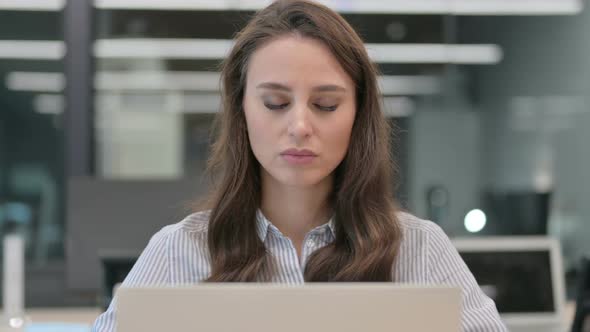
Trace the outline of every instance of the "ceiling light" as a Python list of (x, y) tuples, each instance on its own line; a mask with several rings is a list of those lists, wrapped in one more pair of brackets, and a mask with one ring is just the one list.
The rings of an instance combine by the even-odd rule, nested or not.
[(404, 76), (399, 75), (397, 76), (390, 75), (388, 76), (380, 76), (378, 80), (381, 92), (384, 95), (426, 95), (439, 94), (442, 89), (440, 80), (436, 77), (432, 76), (425, 76), (421, 75), (413, 76), (408, 75)]
[(415, 112), (416, 107), (415, 102), (411, 99), (407, 97), (384, 97), (383, 100), (383, 111), (386, 117), (407, 117), (412, 116)]
[(503, 56), (501, 48), (497, 45), (463, 45), (441, 44), (366, 44), (367, 50), (373, 61), (379, 63), (441, 63), (464, 64), (495, 64), (500, 62)]
[[(417, 0), (413, 1), (403, 0), (350, 0), (346, 1), (330, 0), (321, 0), (319, 1), (342, 13), (355, 13), (418, 14), (486, 15), (568, 15), (580, 13), (583, 8), (582, 0)], [(165, 1), (157, 0), (95, 0), (95, 7), (102, 9), (140, 9), (163, 10), (246, 10), (253, 11), (261, 9), (267, 6), (272, 0), (169, 0)]]
[[(229, 52), (233, 44), (233, 40), (207, 39), (103, 39), (97, 41), (94, 46), (94, 55), (99, 58), (157, 58), (180, 59), (223, 59)], [(502, 49), (497, 45), (464, 45), (442, 44), (365, 44), (367, 50), (373, 61), (380, 63), (442, 63), (465, 64), (495, 64), (502, 60)]]
[(172, 71), (166, 72), (148, 71), (140, 72), (99, 72), (96, 74), (95, 85), (96, 90), (185, 90), (208, 91), (219, 91), (220, 74), (216, 72), (188, 72)]
[[(94, 88), (101, 91), (183, 91), (220, 92), (220, 73), (215, 72), (164, 71), (111, 72), (96, 72)], [(386, 75), (377, 77), (382, 95), (386, 96), (399, 95), (428, 95), (439, 94), (442, 90), (440, 81), (437, 77), (420, 75), (414, 76), (405, 76)], [(9, 90), (20, 91), (62, 92), (65, 88), (66, 80), (64, 73), (36, 72), (12, 72), (7, 74), (6, 85)]]
[(65, 54), (65, 43), (62, 41), (36, 41), (14, 40), (0, 40), (0, 59), (32, 60), (59, 60), (63, 58)]
[(62, 10), (65, 4), (65, 0), (0, 0), (0, 10), (6, 10), (29, 11), (58, 11)]
[(96, 57), (103, 58), (162, 58), (185, 59), (221, 59), (225, 57), (233, 45), (233, 40), (205, 39), (104, 39), (102, 40), (97, 40), (94, 46), (94, 53)]
[(28, 91), (51, 92), (60, 92), (64, 90), (65, 86), (65, 75), (61, 73), (41, 72), (12, 72), (7, 74), (6, 81), (6, 85), (8, 89), (16, 91)]
[(36, 112), (42, 114), (59, 114), (63, 112), (65, 108), (65, 99), (63, 95), (53, 94), (39, 94), (33, 98), (33, 106)]

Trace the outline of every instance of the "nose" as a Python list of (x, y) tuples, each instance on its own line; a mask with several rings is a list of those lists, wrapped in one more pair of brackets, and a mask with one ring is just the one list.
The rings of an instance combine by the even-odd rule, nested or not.
[(303, 105), (302, 106), (294, 107), (290, 110), (290, 114), (288, 131), (290, 137), (292, 137), (297, 143), (308, 138), (312, 135), (313, 131), (311, 120), (311, 110), (307, 106)]

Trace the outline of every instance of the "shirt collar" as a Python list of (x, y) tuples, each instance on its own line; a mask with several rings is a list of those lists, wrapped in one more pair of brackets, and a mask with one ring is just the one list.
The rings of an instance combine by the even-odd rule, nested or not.
[[(258, 209), (256, 215), (256, 226), (258, 235), (261, 241), (265, 241), (269, 231), (276, 234), (282, 235), (279, 229), (275, 226), (265, 217), (260, 209)], [(313, 229), (309, 233), (319, 233), (329, 231), (332, 240), (335, 239), (335, 226), (334, 215), (328, 222)]]
[(256, 226), (258, 235), (260, 239), (264, 242), (266, 238), (268, 231), (268, 229), (271, 224), (268, 220), (262, 213), (258, 208), (256, 215)]

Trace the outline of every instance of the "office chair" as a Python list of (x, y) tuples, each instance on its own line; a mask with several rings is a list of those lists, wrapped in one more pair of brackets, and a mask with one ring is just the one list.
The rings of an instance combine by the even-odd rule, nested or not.
[(572, 332), (585, 332), (590, 331), (590, 258), (586, 258), (582, 260), (577, 297), (577, 305), (576, 312), (572, 328)]

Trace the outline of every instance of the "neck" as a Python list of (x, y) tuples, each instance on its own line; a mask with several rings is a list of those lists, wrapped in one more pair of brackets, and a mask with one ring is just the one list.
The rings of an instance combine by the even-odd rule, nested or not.
[(329, 219), (332, 212), (328, 202), (328, 198), (332, 190), (333, 180), (331, 176), (316, 185), (303, 187), (286, 185), (279, 183), (268, 174), (262, 176), (262, 195), (261, 208), (262, 212), (283, 234), (291, 239), (293, 243), (297, 246), (303, 241), (306, 234), (311, 230), (316, 227), (326, 223)]

